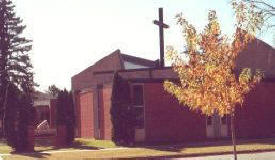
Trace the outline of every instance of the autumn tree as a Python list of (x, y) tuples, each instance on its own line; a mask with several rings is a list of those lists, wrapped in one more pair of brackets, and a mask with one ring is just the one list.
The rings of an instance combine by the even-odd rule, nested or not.
[[(26, 149), (27, 143), (23, 143), (19, 144), (19, 141), (24, 142), (26, 131), (26, 127), (29, 122), (28, 115), (32, 109), (32, 93), (34, 84), (33, 79), (32, 67), (29, 56), (28, 51), (32, 49), (31, 41), (27, 39), (21, 35), (26, 27), (25, 25), (22, 25), (22, 20), (18, 17), (16, 15), (14, 10), (15, 6), (13, 5), (11, 0), (0, 0), (0, 117), (2, 118), (3, 128), (3, 132), (10, 144), (17, 150), (22, 150)], [(18, 139), (14, 138), (15, 134)]]
[(262, 14), (263, 18), (264, 18), (266, 27), (270, 28), (270, 27), (274, 28), (275, 26), (274, 19), (275, 21), (275, 3), (271, 3), (271, 1), (265, 0), (244, 0), (242, 1), (248, 5), (252, 5), (258, 12), (258, 13)]
[(176, 15), (179, 24), (183, 27), (183, 36), (186, 42), (186, 49), (184, 53), (186, 54), (189, 60), (187, 61), (172, 47), (167, 47), (167, 57), (172, 63), (173, 70), (178, 74), (179, 79), (178, 83), (167, 81), (164, 82), (164, 89), (177, 98), (179, 102), (193, 111), (199, 111), (203, 114), (210, 116), (218, 113), (220, 116), (231, 115), (231, 122), (232, 140), (234, 148), (234, 154), (235, 160), (237, 159), (234, 123), (236, 106), (242, 106), (246, 94), (261, 80), (262, 76), (260, 70), (253, 74), (249, 68), (244, 68), (239, 75), (236, 71), (235, 59), (238, 55), (247, 45), (251, 41), (255, 38), (255, 33), (263, 25), (263, 19), (260, 14), (256, 12), (252, 6), (248, 6), (241, 2), (237, 2), (233, 1), (232, 4), (236, 17), (236, 27), (234, 35), (232, 39), (221, 33), (220, 25), (215, 11), (209, 11), (208, 22), (202, 33), (198, 33), (194, 26), (185, 19), (182, 14)]

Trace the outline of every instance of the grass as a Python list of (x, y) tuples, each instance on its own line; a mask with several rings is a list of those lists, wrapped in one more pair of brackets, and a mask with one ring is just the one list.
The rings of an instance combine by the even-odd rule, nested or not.
[[(59, 153), (41, 152), (44, 151), (56, 151), (56, 149), (48, 150), (41, 148), (38, 151), (36, 147), (36, 152), (32, 154), (27, 154), (23, 155), (15, 154), (9, 156), (5, 156), (5, 159), (23, 159), (21, 160), (30, 159), (44, 158), (51, 159), (69, 159), (102, 158), (126, 158), (137, 157), (170, 156), (190, 156), (197, 155), (226, 154), (230, 154), (232, 151), (231, 141), (208, 142), (171, 145), (165, 145), (156, 147), (152, 146), (148, 146), (128, 148), (124, 148), (116, 149), (115, 144), (109, 141), (94, 140), (84, 139), (76, 139), (76, 140), (73, 146), (69, 148), (62, 148), (58, 150), (69, 150), (65, 153)], [(270, 138), (268, 139), (246, 140), (240, 140), (237, 148), (238, 152), (243, 152), (266, 151), (275, 150), (275, 139)], [(92, 151), (73, 151), (76, 149), (88, 149)], [(97, 150), (102, 148), (111, 148), (111, 150)], [(0, 148), (0, 154), (1, 152), (1, 147)]]
[[(76, 138), (72, 146), (67, 147), (63, 148), (57, 148), (51, 144), (55, 143), (51, 139), (49, 140), (45, 138), (41, 139), (36, 139), (35, 144), (35, 151), (38, 152), (48, 151), (67, 150), (83, 149), (88, 150), (86, 149), (95, 150), (106, 148), (115, 148), (116, 146), (112, 141), (104, 140), (87, 139), (81, 138)], [(13, 152), (12, 148), (6, 145), (6, 142), (2, 140), (0, 140), (0, 154), (8, 154)]]
[(76, 138), (74, 144), (74, 145), (87, 146), (101, 148), (113, 148), (117, 147), (112, 141), (104, 140), (100, 140), (88, 139), (80, 138)]

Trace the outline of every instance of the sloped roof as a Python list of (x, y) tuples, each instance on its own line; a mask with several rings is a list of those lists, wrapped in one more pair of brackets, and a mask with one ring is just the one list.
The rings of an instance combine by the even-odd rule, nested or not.
[(242, 68), (250, 68), (254, 73), (256, 69), (259, 69), (264, 72), (265, 77), (268, 78), (274, 78), (275, 76), (275, 50), (274, 48), (263, 41), (258, 39), (255, 40), (249, 44), (245, 50), (239, 54), (236, 60), (236, 67), (239, 72)]
[(34, 94), (34, 106), (46, 106), (50, 105), (50, 101), (53, 97), (51, 94), (43, 92), (37, 91), (35, 91)]
[(152, 68), (156, 66), (156, 61), (153, 61), (129, 55), (123, 54), (119, 51), (121, 50), (117, 50), (106, 56), (104, 57), (98, 61), (93, 65), (87, 68), (81, 72), (73, 76), (71, 80), (72, 82), (72, 88), (73, 90), (77, 90), (91, 87), (100, 83), (111, 82), (112, 80), (112, 74), (107, 75), (103, 76), (94, 76), (93, 73), (98, 72), (111, 71), (115, 71), (127, 69), (125, 66), (125, 62), (129, 62), (135, 65), (140, 66), (144, 66), (150, 68)]
[[(124, 54), (120, 54), (122, 61), (125, 62), (125, 61), (130, 62), (134, 64), (136, 64), (149, 67), (150, 68), (152, 68), (156, 66), (157, 61), (154, 61), (142, 58), (129, 55)], [(125, 65), (124, 63), (124, 67), (125, 69)]]
[[(140, 77), (151, 77), (151, 75), (147, 75), (147, 72), (151, 74), (156, 73), (156, 78), (161, 78), (160, 75), (164, 78), (174, 78), (176, 74), (173, 74), (171, 69), (167, 68), (164, 70), (158, 70), (157, 68), (157, 61), (154, 61), (141, 58), (124, 54), (121, 53), (119, 49), (98, 61), (93, 65), (84, 70), (78, 74), (72, 77), (72, 89), (77, 90), (94, 86), (98, 84), (111, 83), (113, 79), (114, 71), (125, 71), (130, 73), (123, 73), (123, 75), (129, 78)], [(251, 68), (253, 72), (257, 69), (261, 69), (264, 73), (266, 78), (275, 78), (275, 49), (266, 43), (258, 39), (254, 40), (256, 41), (251, 42), (248, 46), (243, 52), (238, 55), (236, 62), (236, 66), (237, 70), (241, 70), (241, 68)], [(126, 62), (134, 65), (135, 69), (125, 67)], [(156, 71), (152, 72), (152, 69), (156, 69)], [(137, 68), (141, 66), (144, 68)], [(96, 74), (98, 73), (104, 73), (102, 74)]]

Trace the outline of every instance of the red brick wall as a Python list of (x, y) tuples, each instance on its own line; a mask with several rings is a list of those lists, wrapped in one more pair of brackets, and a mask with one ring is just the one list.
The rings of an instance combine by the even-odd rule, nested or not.
[(237, 137), (252, 138), (257, 138), (274, 136), (275, 134), (275, 128), (273, 124), (275, 121), (275, 83), (273, 82), (263, 82), (259, 85), (252, 91), (248, 94), (242, 108), (237, 110), (236, 119), (236, 125)]
[(51, 99), (50, 102), (50, 128), (55, 128), (56, 126), (56, 109), (57, 99)]
[(103, 120), (104, 118), (102, 129), (103, 127), (103, 134), (102, 139), (111, 140), (112, 136), (112, 126), (110, 110), (111, 108), (111, 100), (112, 90), (111, 86), (104, 86), (102, 90), (102, 103), (101, 103), (103, 107), (102, 114)]
[(75, 99), (74, 104), (75, 109), (76, 121), (76, 126), (75, 131), (76, 135), (74, 136), (79, 137), (81, 136), (81, 124), (80, 109), (80, 96), (79, 92), (74, 92), (74, 101)]
[(164, 91), (162, 83), (145, 83), (144, 86), (145, 111), (145, 123), (146, 141), (150, 142), (155, 141), (191, 141), (198, 140), (206, 138), (206, 126), (205, 117), (197, 113), (191, 112), (187, 108), (180, 105), (177, 100), (165, 91)]
[(104, 117), (103, 102), (103, 89), (101, 88), (99, 89), (98, 98), (98, 103), (100, 111), (99, 113), (100, 119), (99, 126), (100, 124), (100, 139), (104, 139)]
[(93, 105), (93, 92), (89, 91), (89, 92), (80, 93), (80, 122), (81, 124), (80, 135), (81, 133), (80, 137), (87, 138), (94, 138), (94, 122)]

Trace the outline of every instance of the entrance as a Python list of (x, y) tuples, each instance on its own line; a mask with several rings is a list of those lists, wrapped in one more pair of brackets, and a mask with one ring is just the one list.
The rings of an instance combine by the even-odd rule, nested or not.
[(206, 134), (207, 138), (219, 138), (228, 137), (228, 129), (227, 120), (227, 116), (220, 117), (218, 114), (214, 114), (213, 116), (210, 116), (206, 118)]
[(143, 88), (143, 84), (132, 84), (132, 101), (133, 107), (135, 114), (135, 141), (137, 142), (141, 142), (145, 140), (145, 127), (144, 123), (145, 123), (144, 109), (144, 105)]

